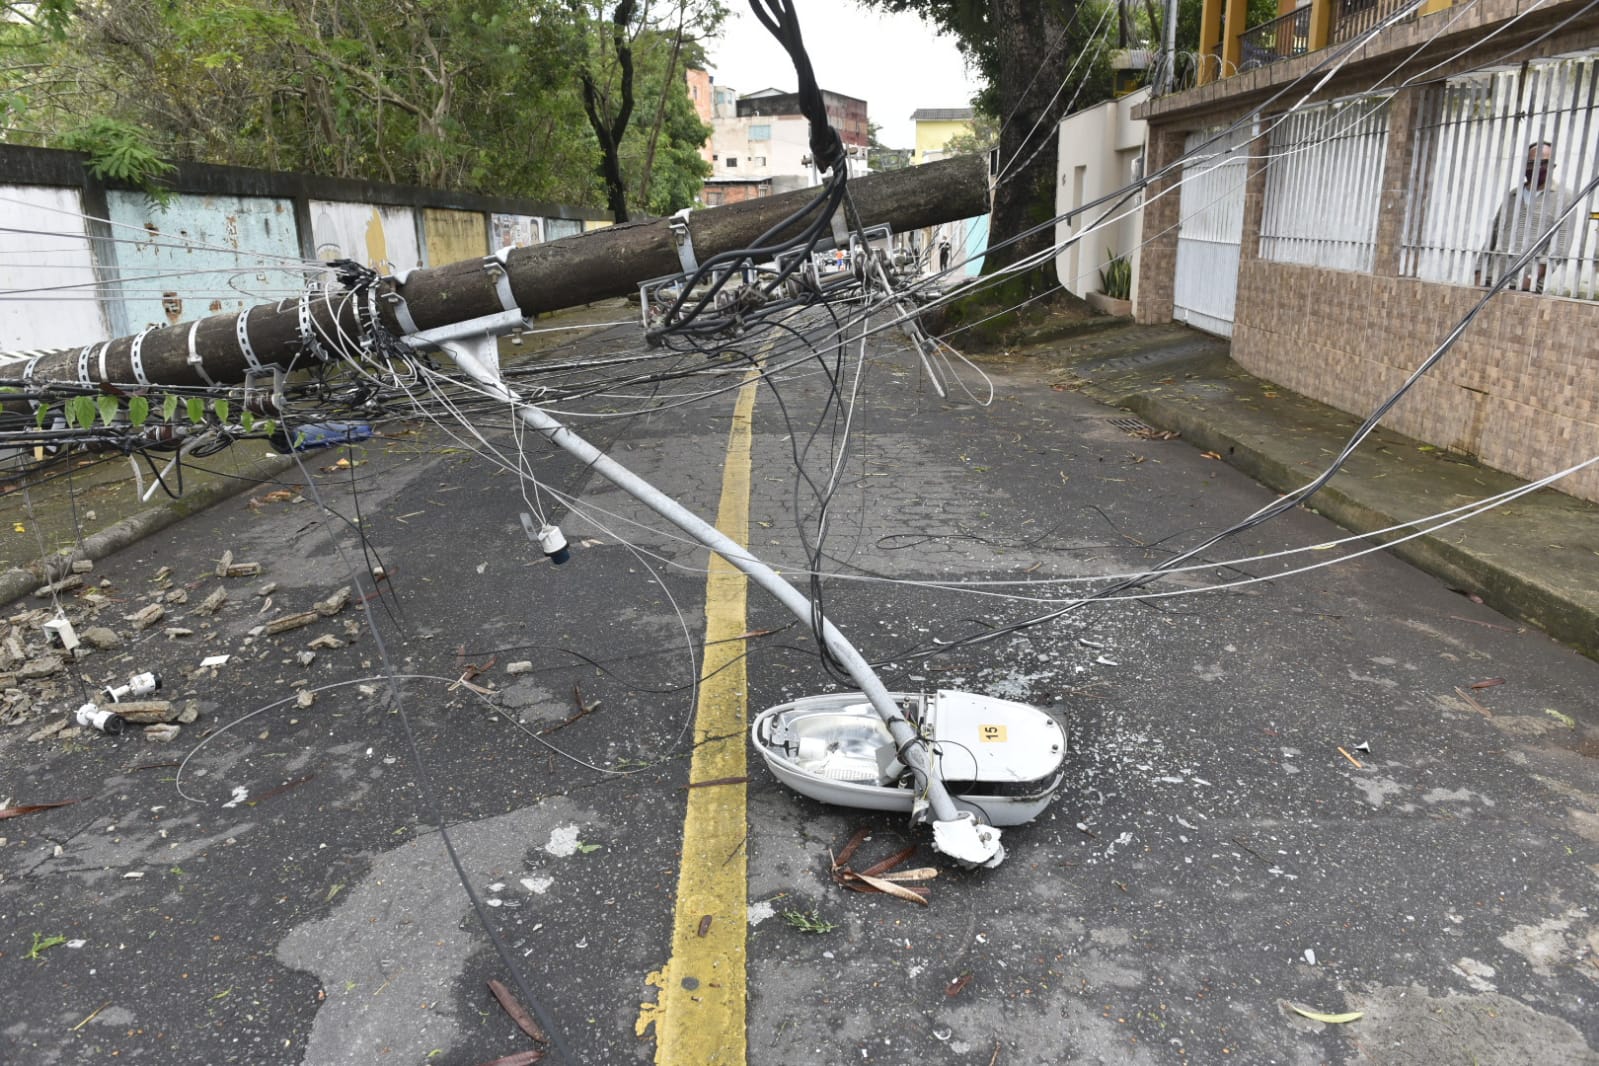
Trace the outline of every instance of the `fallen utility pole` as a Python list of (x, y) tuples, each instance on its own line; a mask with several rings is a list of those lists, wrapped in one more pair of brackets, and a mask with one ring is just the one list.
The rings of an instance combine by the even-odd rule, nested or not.
[[(804, 594), (738, 544), (508, 387), (499, 373), (497, 340), (486, 323), (520, 322), (531, 314), (631, 292), (640, 281), (688, 270), (710, 255), (747, 248), (814, 199), (814, 191), (803, 191), (656, 222), (617, 226), (575, 238), (383, 280), (370, 307), (388, 328), (414, 345), (441, 348), (490, 394), (511, 403), (525, 424), (725, 559), (807, 624), (816, 624), (815, 608)], [(264, 366), (288, 365), (316, 347), (315, 336), (360, 335), (363, 328), (351, 300), (302, 299), (182, 326), (154, 328), (132, 338), (30, 357), (24, 377), (32, 383), (67, 380), (89, 387), (104, 382), (165, 386), (236, 384)], [(899, 758), (914, 772), (933, 827), (935, 848), (969, 866), (996, 866), (1005, 856), (998, 829), (978, 824), (972, 813), (959, 809), (920, 743), (921, 738), (863, 656), (828, 619), (822, 618), (816, 635), (848, 672), (889, 728)], [(983, 214), (989, 210), (987, 157), (970, 156), (850, 182), (851, 202), (862, 226), (887, 224), (897, 232)], [(801, 229), (799, 222), (773, 236), (779, 240)]]
[[(676, 227), (674, 218), (621, 224), (575, 237), (433, 268), (417, 269), (383, 281), (379, 286), (378, 316), (391, 333), (404, 336), (509, 312), (526, 317), (635, 292), (640, 281), (683, 271), (686, 263), (745, 247), (813, 199), (816, 190), (799, 191), (691, 213)], [(78, 348), (31, 353), (24, 375), (30, 383), (63, 382), (81, 385), (196, 387), (242, 384), (262, 367), (308, 366), (307, 338), (362, 335), (356, 307), (350, 302), (306, 297), (175, 325), (153, 327), (136, 335)], [(989, 210), (987, 158), (976, 154), (850, 181), (851, 202), (863, 225), (887, 224), (898, 233), (983, 214)], [(799, 232), (797, 224), (778, 237)]]

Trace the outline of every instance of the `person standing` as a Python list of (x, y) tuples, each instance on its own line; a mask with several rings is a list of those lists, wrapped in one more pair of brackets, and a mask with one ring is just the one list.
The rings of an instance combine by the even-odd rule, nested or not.
[[(1536, 142), (1528, 147), (1522, 182), (1507, 193), (1494, 217), (1486, 248), (1479, 258), (1475, 276), (1476, 285), (1492, 285), (1514, 261), (1538, 243), (1538, 255), (1524, 267), (1514, 286), (1526, 291), (1543, 292), (1551, 252), (1562, 259), (1569, 254), (1574, 232), (1574, 214), (1568, 214), (1555, 227), (1555, 220), (1572, 202), (1571, 192), (1552, 180), (1554, 167), (1552, 143)], [(1542, 242), (1538, 238), (1552, 227), (1554, 232)]]

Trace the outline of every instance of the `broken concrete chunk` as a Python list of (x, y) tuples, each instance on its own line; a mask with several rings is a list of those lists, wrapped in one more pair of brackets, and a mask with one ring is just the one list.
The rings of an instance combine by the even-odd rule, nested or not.
[(172, 721), (185, 725), (191, 724), (199, 718), (199, 706), (197, 701), (191, 700), (186, 702)]
[(238, 563), (229, 565), (221, 576), (228, 578), (237, 578), (258, 576), (263, 571), (260, 563), (250, 562), (252, 563)]
[(257, 589), (256, 594), (262, 597), (266, 597), (270, 596), (278, 589), (278, 582), (268, 582)]
[(181, 730), (179, 725), (171, 723), (147, 725), (144, 730), (145, 739), (149, 741), (163, 743), (169, 742), (177, 738)]
[(45, 740), (59, 733), (68, 725), (69, 721), (68, 717), (62, 716), (47, 724), (27, 737), (27, 741), (32, 742), (37, 742)]
[(315, 611), (308, 611), (284, 616), (273, 620), (267, 623), (265, 630), (268, 635), (276, 635), (306, 626), (318, 620), (321, 616)]
[(316, 698), (314, 693), (308, 690), (303, 690), (296, 696), (296, 703), (299, 708), (308, 708), (312, 706)]
[(308, 643), (307, 648), (314, 650), (333, 649), (344, 647), (344, 642), (332, 634), (325, 634)]
[(70, 568), (72, 573), (77, 574), (86, 574), (90, 572), (94, 569), (94, 561), (87, 559), (79, 559), (73, 561)]
[(164, 607), (159, 604), (152, 604), (126, 617), (138, 629), (143, 630), (157, 623), (164, 617), (165, 611)]
[(514, 675), (522, 674), (531, 672), (534, 664), (530, 661), (523, 661), (517, 661), (508, 663), (505, 668), (507, 674)]
[(143, 700), (141, 701), (123, 701), (108, 707), (125, 720), (138, 724), (147, 724), (173, 721), (177, 716), (169, 700)]
[(223, 588), (217, 588), (200, 603), (195, 609), (195, 613), (203, 615), (211, 615), (216, 613), (227, 600), (227, 591)]
[(188, 600), (188, 590), (181, 588), (177, 588), (168, 592), (165, 597), (166, 602), (172, 604), (185, 604)]
[(85, 583), (83, 578), (78, 575), (73, 575), (36, 589), (34, 593), (35, 597), (42, 599), (47, 599), (62, 592), (71, 591), (83, 587)]
[(169, 627), (164, 630), (165, 635), (170, 639), (177, 639), (189, 637), (194, 635), (194, 630), (186, 627)]
[(347, 637), (352, 639), (357, 638), (360, 634), (360, 620), (352, 618), (345, 621), (344, 626), (344, 631)]
[(316, 658), (316, 653), (313, 651), (300, 651), (297, 656), (298, 663), (303, 666), (308, 667), (313, 664)]
[(217, 576), (225, 576), (227, 569), (232, 565), (234, 556), (232, 550), (226, 550), (219, 561), (216, 570)]
[(351, 596), (351, 590), (350, 586), (345, 586), (327, 598), (315, 604), (315, 610), (325, 617), (330, 617), (342, 611), (349, 603)]
[(18, 677), (25, 680), (45, 677), (58, 672), (63, 668), (63, 661), (60, 656), (53, 654), (48, 654), (26, 661), (16, 672)]
[(99, 626), (86, 628), (81, 635), (83, 642), (97, 649), (106, 650), (120, 646), (123, 642), (119, 634), (107, 627)]
[(170, 579), (173, 573), (172, 567), (168, 566), (163, 566), (153, 575), (152, 580), (156, 582), (162, 582)]

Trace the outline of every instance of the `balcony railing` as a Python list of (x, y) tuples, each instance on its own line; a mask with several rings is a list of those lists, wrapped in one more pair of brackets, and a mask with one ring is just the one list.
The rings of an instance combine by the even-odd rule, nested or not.
[(1407, 6), (1413, 0), (1337, 0), (1338, 5), (1337, 18), (1333, 28), (1332, 39), (1334, 43), (1348, 40), (1371, 28), (1397, 11)]
[[(1254, 27), (1239, 35), (1240, 43), (1240, 70), (1249, 70), (1268, 65), (1279, 60), (1306, 54), (1310, 49), (1311, 6), (1306, 5), (1280, 17)], [(1346, 3), (1352, 0), (1341, 0)]]

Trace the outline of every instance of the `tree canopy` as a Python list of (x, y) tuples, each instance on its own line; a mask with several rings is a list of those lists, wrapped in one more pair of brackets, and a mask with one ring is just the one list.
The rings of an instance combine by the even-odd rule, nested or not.
[[(169, 159), (244, 165), (598, 205), (607, 200), (601, 176), (602, 149), (586, 116), (581, 72), (588, 72), (599, 99), (619, 91), (619, 73), (597, 5), (568, 0), (129, 0), (94, 4), (54, 0), (44, 4), (7, 3), (0, 27), (0, 141), (85, 149), (115, 180), (135, 180), (112, 164)], [(636, 107), (619, 128), (623, 193), (641, 208), (687, 205), (708, 170), (696, 151), (708, 132), (693, 113), (682, 74), (684, 62), (699, 59), (697, 40), (715, 28), (724, 11), (717, 0), (627, 0), (623, 31), (631, 46)]]

